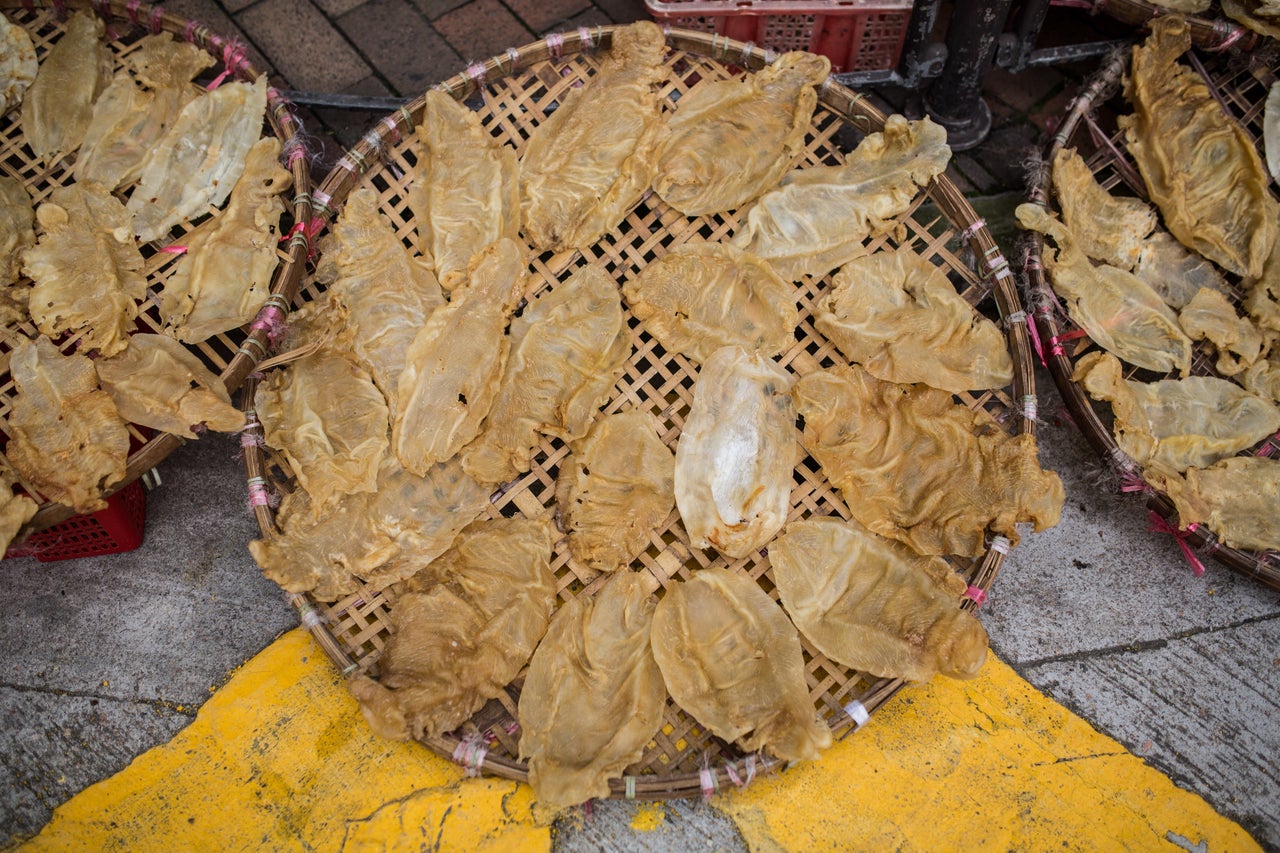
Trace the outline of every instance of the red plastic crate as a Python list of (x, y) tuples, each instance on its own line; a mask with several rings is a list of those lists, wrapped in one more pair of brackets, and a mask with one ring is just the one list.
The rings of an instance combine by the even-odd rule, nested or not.
[(724, 3), (712, 0), (646, 0), (646, 9), (660, 23), (705, 32), (715, 33), (777, 51), (805, 50), (826, 56), (831, 62), (833, 73), (894, 69), (898, 64), (912, 10), (911, 0), (888, 0), (884, 2), (856, 2), (849, 0), (732, 0)]
[(107, 499), (107, 507), (100, 511), (71, 518), (66, 521), (32, 534), (23, 542), (8, 549), (4, 557), (22, 557), (33, 556), (41, 562), (46, 562), (118, 553), (134, 550), (142, 543), (144, 534), (146, 501), (145, 490), (140, 480), (136, 480)]

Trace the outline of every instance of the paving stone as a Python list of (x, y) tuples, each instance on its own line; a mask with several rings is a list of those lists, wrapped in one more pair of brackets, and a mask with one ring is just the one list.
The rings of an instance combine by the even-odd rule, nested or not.
[[(227, 13), (233, 14), (241, 11), (259, 1), (260, 0), (223, 0), (220, 4), (223, 10)], [(166, 8), (172, 8), (175, 4), (166, 3)]]
[(590, 7), (567, 21), (562, 30), (575, 30), (581, 27), (609, 26), (614, 22), (600, 10), (594, 7)]
[(415, 97), (437, 82), (458, 72), (464, 64), (461, 58), (422, 17), (419, 11), (408, 0), (372, 0), (359, 8), (337, 19), (338, 26), (382, 77), (389, 82), (394, 93), (409, 97)]
[(561, 30), (572, 17), (588, 9), (591, 4), (585, 0), (507, 0), (507, 5), (524, 24), (535, 33), (543, 33)]
[(1036, 135), (1034, 129), (1021, 122), (992, 130), (984, 144), (968, 153), (992, 176), (994, 183), (987, 191), (1019, 191), (1025, 186), (1025, 164), (1036, 149)]
[(430, 20), (434, 20), (442, 15), (466, 4), (470, 0), (415, 0), (415, 5), (417, 5)]
[(210, 31), (225, 38), (235, 38), (245, 45), (247, 56), (253, 67), (270, 76), (276, 70), (273, 66), (256, 46), (252, 37), (247, 33), (213, 0), (175, 0), (164, 4), (166, 10), (176, 15), (206, 26)]
[(467, 62), (481, 60), (497, 54), (509, 47), (519, 47), (534, 41), (533, 32), (522, 24), (513, 14), (496, 0), (475, 0), (466, 5), (434, 21), (434, 26)]
[(363, 6), (369, 10), (368, 14), (373, 17), (377, 14), (370, 8), (372, 4), (366, 4), (366, 0), (314, 0), (328, 18), (335, 19), (355, 9)]
[(350, 44), (316, 7), (305, 0), (265, 0), (236, 15), (236, 19), (273, 64), (290, 88), (322, 92), (337, 91), (362, 79), (370, 73), (370, 69)]
[(651, 18), (645, 3), (640, 0), (596, 0), (594, 6), (605, 12), (612, 21), (618, 23), (628, 23), (633, 21)]
[(1063, 84), (1063, 74), (1051, 67), (1034, 67), (1015, 73), (999, 68), (992, 69), (984, 81), (984, 92), (1023, 112), (1028, 111), (1038, 104), (1052, 96)]

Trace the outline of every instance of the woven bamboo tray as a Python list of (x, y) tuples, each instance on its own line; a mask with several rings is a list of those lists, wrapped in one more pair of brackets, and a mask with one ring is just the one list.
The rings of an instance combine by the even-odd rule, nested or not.
[[(1034, 381), (1026, 313), (1021, 310), (1016, 281), (987, 229), (952, 182), (942, 176), (921, 194), (901, 221), (900, 237), (942, 267), (970, 303), (990, 315), (1006, 318), (1016, 377), (1013, 387), (963, 397), (966, 406), (986, 411), (1011, 432), (1034, 432)], [(595, 28), (548, 39), (491, 59), (445, 81), (439, 88), (475, 104), (493, 135), (522, 151), (530, 129), (553, 109), (558, 98), (596, 69), (595, 51), (610, 44), (611, 28)], [(708, 734), (671, 703), (664, 727), (638, 763), (612, 784), (613, 796), (657, 799), (707, 794), (777, 766), (775, 759), (748, 755)], [(534, 259), (528, 297), (556, 284), (593, 259), (601, 261), (620, 282), (677, 244), (692, 239), (723, 239), (739, 225), (736, 215), (685, 218), (653, 197), (640, 204), (617, 231), (584, 253), (545, 254)], [(404, 200), (417, 145), (412, 129), (423, 113), (424, 98), (381, 120), (339, 163), (313, 195), (319, 211), (329, 216), (355, 187), (371, 187), (379, 196), (382, 211), (409, 246), (414, 223)], [(300, 594), (289, 596), (314, 636), (344, 674), (375, 672), (394, 602), (394, 593), (369, 588), (327, 605)], [(667, 354), (628, 313), (633, 339), (633, 354), (603, 411), (635, 407), (654, 412), (663, 423), (667, 444), (675, 443), (692, 397), (696, 366), (681, 356)], [(456, 733), (426, 741), (427, 746), (476, 772), (524, 780), (527, 767), (517, 759), (516, 705), (522, 676)], [(877, 678), (841, 667), (806, 645), (805, 664), (814, 705), (835, 731), (850, 732), (903, 685), (901, 681)], [(764, 50), (694, 31), (669, 31), (668, 77), (662, 90), (668, 106), (697, 82), (723, 79), (767, 63)], [(858, 94), (833, 83), (823, 88), (801, 165), (838, 162), (863, 133), (882, 129), (885, 117)], [(652, 573), (662, 588), (702, 566), (723, 565), (751, 576), (776, 599), (767, 558), (759, 555), (734, 562), (716, 554), (691, 548), (675, 511), (631, 568)], [(489, 514), (541, 516), (551, 511), (557, 467), (567, 450), (560, 441), (544, 439), (531, 471), (494, 495)], [(797, 289), (802, 320), (794, 344), (779, 360), (796, 373), (806, 373), (841, 357), (810, 323), (811, 307), (830, 281), (803, 281)], [(806, 458), (795, 470), (791, 518), (850, 514), (812, 459)], [(295, 487), (287, 461), (256, 443), (246, 435), (246, 468), (251, 494), (265, 486), (282, 492)], [(1009, 541), (998, 537), (981, 559), (953, 561), (971, 586), (970, 610), (984, 598), (1008, 550)], [(561, 602), (591, 591), (603, 580), (571, 560), (562, 541), (551, 559)], [(256, 499), (254, 509), (264, 535), (273, 529), (272, 509)], [(298, 300), (315, 299), (319, 291), (314, 281), (306, 281)], [(253, 383), (249, 382), (243, 398), (252, 401)], [(894, 243), (886, 236), (875, 247)]]
[[(1221, 10), (1215, 5), (1199, 16), (1183, 15), (1190, 28), (1192, 41), (1195, 46), (1207, 52), (1220, 52), (1224, 51), (1251, 52), (1266, 44), (1269, 40), (1236, 21), (1222, 16)], [(1102, 13), (1118, 21), (1137, 27), (1144, 27), (1154, 17), (1170, 14), (1169, 9), (1141, 0), (1064, 0), (1063, 5), (1076, 5), (1089, 10), (1092, 14)]]
[[(1115, 489), (1144, 496), (1154, 530), (1173, 533), (1194, 569), (1202, 571), (1201, 555), (1211, 556), (1228, 568), (1280, 590), (1280, 558), (1275, 553), (1242, 551), (1224, 546), (1205, 528), (1178, 530), (1178, 514), (1168, 496), (1143, 482), (1140, 467), (1119, 449), (1111, 430), (1110, 406), (1094, 402), (1071, 378), (1077, 360), (1097, 347), (1059, 307), (1041, 263), (1044, 240), (1041, 234), (1028, 233), (1025, 269), (1044, 359), (1075, 423), (1112, 473)], [(1030, 200), (1054, 210), (1049, 166), (1060, 149), (1076, 147), (1098, 181), (1114, 194), (1147, 198), (1145, 186), (1114, 119), (1117, 114), (1131, 112), (1117, 91), (1132, 54), (1127, 48), (1112, 55), (1069, 107), (1063, 121), (1045, 153), (1045, 163), (1030, 187)], [(1212, 92), (1261, 149), (1263, 107), (1270, 85), (1277, 79), (1274, 53), (1268, 61), (1261, 53), (1248, 57), (1196, 57), (1194, 49), (1188, 56), (1193, 66), (1202, 72)], [(1203, 344), (1194, 351), (1192, 375), (1217, 376), (1213, 354)], [(1274, 455), (1280, 448), (1280, 437), (1271, 436), (1241, 455)], [(1142, 381), (1176, 377), (1175, 373), (1160, 375), (1126, 366), (1126, 379), (1140, 373)], [(1238, 307), (1244, 294), (1233, 288), (1229, 298)], [(1227, 274), (1234, 285), (1239, 279)]]
[[(232, 78), (250, 82), (261, 76), (245, 57), (242, 45), (213, 33), (201, 24), (167, 12), (163, 7), (139, 2), (56, 0), (51, 4), (0, 0), (0, 8), (13, 23), (23, 26), (30, 35), (40, 60), (64, 32), (63, 22), (72, 11), (90, 9), (106, 22), (106, 37), (117, 69), (146, 33), (170, 32), (177, 39), (195, 44), (217, 59), (217, 64), (197, 79), (207, 81)], [(300, 125), (289, 103), (275, 89), (269, 89), (265, 131), (279, 138), (293, 178), (293, 197), (281, 219), (282, 244), (268, 302), (287, 310), (297, 289), (310, 248), (310, 232), (290, 226), (311, 221), (309, 194), (311, 183), (308, 162), (301, 149)], [(45, 200), (54, 189), (73, 183), (73, 156), (51, 165), (34, 158), (26, 144), (17, 109), (0, 118), (0, 166), (7, 175), (22, 180), (36, 205)], [(229, 391), (235, 391), (269, 348), (267, 318), (260, 314), (262, 321), (187, 347), (221, 378)], [(141, 245), (148, 285), (148, 298), (141, 304), (135, 332), (160, 332), (163, 326), (157, 312), (158, 296), (176, 265), (178, 255), (160, 251), (165, 244), (182, 244), (182, 236), (208, 217), (179, 224), (171, 240)], [(107, 494), (116, 492), (138, 479), (183, 443), (183, 439), (130, 425), (131, 447), (125, 478)], [(0, 342), (0, 445), (7, 440), (3, 418), (7, 416), (14, 387), (8, 371), (8, 353), (18, 336), (35, 337), (40, 333), (30, 321), (7, 327)], [(32, 532), (57, 524), (74, 515), (69, 507), (44, 501), (36, 514), (14, 539), (15, 543)], [(64, 353), (75, 349), (79, 335), (57, 341)]]

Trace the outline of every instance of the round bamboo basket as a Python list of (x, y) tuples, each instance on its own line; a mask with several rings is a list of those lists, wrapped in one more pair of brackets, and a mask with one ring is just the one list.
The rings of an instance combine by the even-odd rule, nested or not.
[[(1238, 22), (1221, 16), (1221, 10), (1214, 6), (1206, 12), (1217, 13), (1218, 17), (1183, 15), (1190, 27), (1193, 44), (1202, 50), (1209, 52), (1235, 51), (1240, 52), (1252, 52), (1265, 44), (1269, 40)], [(1136, 27), (1144, 27), (1154, 17), (1171, 14), (1169, 9), (1141, 0), (1080, 0), (1080, 4), (1095, 14), (1102, 13), (1118, 21)]]

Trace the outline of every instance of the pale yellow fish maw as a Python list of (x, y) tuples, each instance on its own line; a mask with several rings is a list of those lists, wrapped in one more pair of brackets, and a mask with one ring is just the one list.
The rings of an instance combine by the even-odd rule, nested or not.
[(142, 37), (123, 61), (144, 85), (154, 89), (180, 88), (189, 83), (202, 71), (213, 66), (217, 62), (213, 56), (193, 43), (176, 40), (170, 32), (160, 32)]
[(433, 89), (426, 91), (423, 117), (417, 128), (417, 137), (423, 148), (406, 198), (416, 222), (422, 253), (433, 259), (435, 272), (442, 287), (449, 291), (466, 283), (470, 259), (499, 238), (517, 238), (519, 226), (518, 159), (514, 149), (499, 142), (482, 125), (479, 115), (443, 92)]
[(7, 325), (20, 322), (26, 318), (27, 287), (13, 288), (20, 278), (22, 254), (25, 249), (35, 244), (36, 238), (34, 227), (35, 215), (32, 200), (22, 181), (6, 175), (0, 175), (0, 321)]
[[(379, 680), (361, 679), (350, 685), (374, 731), (401, 739), (435, 737), (456, 728), (491, 699), (497, 697), (526, 664), (546, 630), (555, 604), (556, 582), (550, 570), (552, 539), (549, 522), (544, 519), (501, 518), (476, 521), (463, 530), (453, 547), (402, 586), (391, 613), (394, 629), (379, 661)], [(393, 694), (395, 712), (387, 719), (385, 691)]]
[(622, 292), (633, 313), (664, 348), (703, 362), (717, 348), (735, 344), (771, 356), (780, 354), (794, 342), (794, 332), (799, 320), (794, 287), (780, 278), (769, 265), (749, 253), (726, 243), (684, 243), (648, 265), (622, 285)]
[(1145, 240), (1156, 227), (1157, 219), (1154, 209), (1138, 198), (1113, 196), (1099, 184), (1090, 169), (1074, 148), (1063, 148), (1056, 153), (1052, 167), (1052, 182), (1063, 220), (1075, 238), (1080, 249), (1091, 258), (1128, 270), (1137, 265)]
[(1144, 241), (1134, 273), (1143, 282), (1149, 286), (1172, 308), (1182, 308), (1203, 288), (1226, 292), (1229, 286), (1225, 278), (1211, 262), (1184, 247), (1166, 231), (1159, 228)]
[(944, 129), (927, 118), (911, 122), (899, 114), (887, 118), (883, 132), (869, 134), (848, 156), (843, 165), (812, 167), (789, 172), (780, 187), (765, 194), (748, 210), (744, 224), (733, 236), (732, 243), (764, 259), (785, 280), (796, 281), (805, 275), (820, 276), (865, 253), (864, 240), (889, 231), (895, 218), (909, 209), (922, 188), (945, 170), (951, 156)]
[(232, 404), (222, 380), (181, 344), (166, 336), (153, 334), (134, 334), (124, 351), (110, 358), (98, 359), (96, 364), (102, 389), (110, 395), (122, 417), (131, 422), (187, 438), (197, 438), (192, 426), (201, 425), (217, 432), (234, 432), (244, 427), (245, 415)]
[(920, 554), (978, 556), (986, 550), (984, 531), (1019, 542), (1016, 524), (1030, 522), (1039, 531), (1059, 522), (1065, 493), (1059, 476), (1040, 467), (1034, 435), (1007, 435), (987, 417), (956, 404), (949, 393), (920, 385), (908, 386), (879, 381), (859, 367), (839, 365), (803, 376), (791, 392), (805, 425), (801, 441), (842, 495), (853, 516), (871, 531), (906, 544)]
[(955, 393), (1008, 386), (1013, 380), (1013, 365), (1004, 334), (992, 321), (977, 314), (965, 299), (959, 295), (943, 271), (907, 246), (851, 260), (834, 276), (830, 292), (816, 301), (814, 325), (852, 361), (857, 362), (879, 379), (903, 383), (920, 382)]
[(1078, 247), (1071, 231), (1037, 204), (1021, 204), (1014, 211), (1020, 225), (1049, 236), (1057, 246), (1057, 252), (1046, 246), (1042, 259), (1054, 289), (1064, 300), (1070, 317), (1097, 344), (1128, 363), (1167, 374), (1175, 369), (1185, 375), (1190, 368), (1192, 346), (1172, 311), (1152, 288), (1127, 271), (1105, 264), (1094, 265)]
[(510, 349), (497, 393), (479, 436), (463, 449), (463, 467), (480, 481), (505, 482), (526, 471), (544, 433), (568, 441), (584, 436), (604, 399), (621, 374), (631, 350), (631, 334), (623, 316), (617, 285), (601, 264), (582, 268), (567, 279), (528, 304), (510, 326)]
[(1263, 457), (1230, 457), (1203, 469), (1190, 468), (1184, 476), (1154, 467), (1144, 471), (1144, 478), (1172, 498), (1178, 513), (1178, 525), (1184, 529), (1193, 524), (1205, 525), (1228, 547), (1247, 550), (1280, 550), (1280, 525), (1276, 509), (1280, 504), (1280, 460)]
[(804, 52), (788, 52), (767, 67), (744, 78), (702, 83), (681, 96), (668, 123), (670, 134), (659, 149), (654, 189), (664, 202), (689, 217), (736, 209), (774, 187), (804, 147), (805, 136), (817, 102), (816, 86), (826, 78), (831, 67), (828, 58)]
[(609, 797), (609, 779), (619, 777), (625, 768), (642, 757), (646, 746), (662, 727), (667, 691), (649, 641), (655, 603), (641, 575), (622, 571), (611, 578), (594, 596), (573, 598), (557, 610), (543, 639), (532, 656), (519, 701), (520, 757), (528, 760), (530, 783), (533, 787), (538, 811), (545, 817), (590, 799)]
[(556, 483), (556, 503), (561, 527), (567, 534), (570, 553), (576, 559), (594, 570), (609, 571), (626, 566), (647, 546), (651, 533), (668, 518), (674, 505), (674, 456), (659, 437), (661, 425), (652, 414), (637, 409), (600, 417), (583, 438), (570, 444), (571, 454), (561, 462)]
[(727, 347), (714, 351), (702, 367), (695, 384), (693, 401), (676, 449), (674, 482), (676, 503), (693, 547), (712, 547), (732, 558), (742, 558), (764, 546), (784, 524), (788, 513), (793, 470), (800, 454), (795, 435), (795, 411), (789, 393), (794, 379), (785, 369), (759, 353), (752, 354), (738, 347)]
[(84, 355), (62, 355), (50, 340), (40, 337), (34, 343), (26, 339), (17, 340), (9, 357), (10, 370), (17, 393), (12, 397), (6, 430), (10, 437), (5, 452), (14, 469), (40, 494), (50, 501), (72, 507), (79, 515), (107, 507), (102, 494), (125, 479), (129, 441), (127, 426), (108, 395), (98, 388), (98, 378), (92, 361)]
[(0, 115), (4, 114), (21, 103), (38, 72), (38, 63), (33, 43), (25, 28), (10, 21), (0, 13)]
[(145, 262), (132, 236), (127, 214), (122, 204), (100, 184), (78, 183), (55, 189), (35, 213), (40, 232), (37, 244), (24, 253), (24, 271), (35, 282), (28, 298), (31, 318), (44, 334), (54, 338), (65, 332), (81, 332), (80, 351), (97, 350), (106, 357), (124, 350), (138, 313), (138, 303), (146, 296)]
[(112, 70), (111, 53), (101, 39), (105, 29), (102, 20), (92, 13), (79, 10), (66, 21), (63, 34), (44, 57), (34, 80), (22, 101), (21, 117), (22, 131), (28, 145), (37, 156), (52, 164), (79, 147), (91, 119), (94, 101), (110, 81)]
[(499, 389), (510, 343), (505, 331), (510, 313), (521, 294), (527, 273), (522, 248), (512, 240), (504, 239), (485, 249), (471, 264), (467, 288), (456, 291), (449, 303), (435, 309), (409, 346), (398, 382), (399, 407), (392, 425), (392, 448), (404, 467), (420, 474), (432, 465), (454, 455), (477, 435)]
[(720, 738), (739, 744), (746, 752), (765, 750), (786, 761), (813, 759), (831, 743), (831, 733), (817, 715), (807, 687), (800, 638), (784, 612), (749, 576), (716, 567), (697, 570), (689, 581), (670, 583), (654, 614), (651, 631), (653, 652), (673, 700), (699, 723)]
[(1248, 318), (1240, 317), (1225, 295), (1216, 290), (1201, 289), (1179, 313), (1179, 323), (1192, 340), (1208, 340), (1219, 353), (1214, 367), (1220, 375), (1233, 376), (1243, 372), (1263, 356), (1264, 340), (1261, 332)]
[(127, 207), (134, 218), (135, 235), (144, 242), (156, 240), (166, 235), (175, 224), (202, 216), (209, 207), (221, 207), (243, 171), (248, 150), (261, 137), (266, 105), (267, 78), (263, 74), (254, 83), (228, 82), (188, 103), (143, 161), (138, 183), (130, 196)]
[(1280, 402), (1280, 352), (1276, 352), (1270, 358), (1260, 360), (1251, 366), (1236, 378), (1246, 389), (1262, 397)]
[(1269, 194), (1269, 177), (1247, 133), (1220, 106), (1199, 74), (1176, 61), (1191, 45), (1190, 26), (1181, 17), (1153, 17), (1149, 39), (1133, 48), (1132, 65), (1125, 79), (1125, 95), (1135, 109), (1133, 115), (1118, 117), (1131, 153), (1142, 174), (1150, 197), (1160, 210), (1167, 228), (1180, 242), (1228, 270), (1244, 276), (1258, 276), (1280, 232), (1280, 204)]
[(1260, 278), (1242, 281), (1245, 295), (1242, 305), (1270, 343), (1274, 350), (1280, 339), (1280, 248), (1277, 248), (1268, 259)]
[(1115, 419), (1113, 429), (1119, 447), (1141, 465), (1156, 462), (1180, 472), (1190, 467), (1203, 467), (1245, 449), (1280, 429), (1280, 408), (1228, 380), (1215, 377), (1197, 376), (1146, 383), (1124, 379), (1121, 362), (1108, 354), (1093, 352), (1078, 361), (1072, 376), (1093, 398), (1110, 402)]
[(616, 227), (650, 187), (656, 171), (656, 150), (667, 132), (654, 84), (666, 79), (665, 38), (660, 28), (651, 21), (641, 21), (614, 29), (610, 50), (600, 57), (598, 71), (578, 88), (569, 91), (555, 110), (533, 129), (521, 159), (520, 184), (523, 230), (531, 245), (540, 250), (584, 249)]
[(25, 494), (12, 491), (17, 484), (15, 475), (6, 459), (0, 456), (0, 554), (5, 551), (22, 528), (37, 512), (38, 504)]
[(852, 669), (883, 677), (923, 683), (937, 674), (960, 678), (976, 677), (987, 656), (987, 634), (976, 618), (960, 607), (968, 585), (942, 558), (918, 556), (910, 548), (872, 533), (858, 524), (830, 516), (791, 522), (769, 548), (769, 557), (781, 602), (803, 636), (829, 658)]

